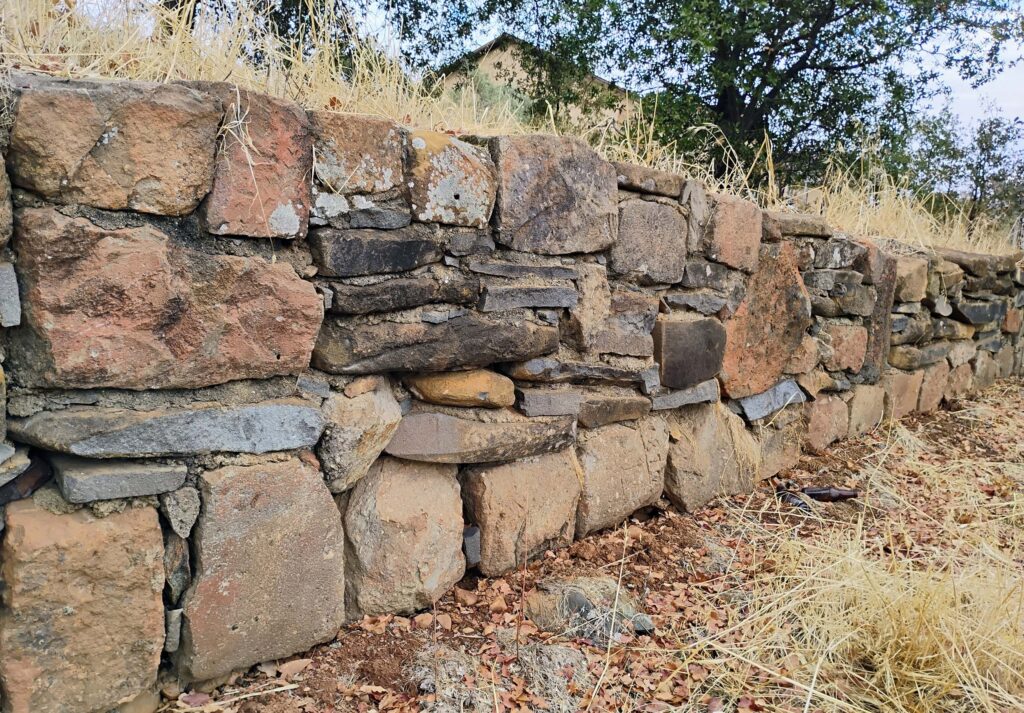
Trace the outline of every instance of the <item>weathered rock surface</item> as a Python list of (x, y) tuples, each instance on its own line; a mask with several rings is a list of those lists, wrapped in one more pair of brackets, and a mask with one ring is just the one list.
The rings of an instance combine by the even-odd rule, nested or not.
[(401, 408), (386, 381), (382, 378), (375, 389), (350, 397), (342, 393), (334, 393), (323, 403), (322, 410), (327, 426), (316, 449), (330, 490), (337, 493), (348, 489), (364, 476), (392, 438), (402, 418)]
[(974, 388), (974, 373), (971, 364), (965, 362), (951, 369), (947, 379), (947, 386), (943, 396), (945, 400), (951, 401), (963, 398), (970, 394)]
[(635, 511), (656, 501), (662, 493), (669, 438), (668, 426), (663, 418), (652, 416), (629, 425), (613, 424), (582, 432), (577, 452), (582, 474), (582, 491), (576, 521), (576, 536), (581, 537), (597, 530), (618, 524)]
[(67, 501), (73, 503), (85, 503), (100, 500), (154, 495), (174, 490), (182, 486), (188, 471), (184, 464), (166, 464), (143, 461), (115, 460), (93, 460), (54, 454), (48, 458), (62, 494)]
[(512, 460), (560, 450), (573, 442), (575, 434), (575, 422), (574, 418), (532, 419), (509, 416), (507, 420), (490, 422), (452, 416), (445, 413), (427, 411), (407, 414), (402, 419), (393, 437), (384, 450), (389, 454), (403, 459), (441, 463), (486, 463)]
[(404, 381), (416, 397), (429, 403), (452, 406), (498, 408), (508, 407), (515, 403), (515, 390), (513, 382), (507, 377), (488, 370), (478, 369), (469, 371), (405, 376)]
[(519, 410), (529, 417), (573, 415), (582, 427), (593, 428), (610, 423), (641, 418), (651, 410), (651, 402), (647, 397), (621, 390), (574, 388), (521, 388), (516, 390)]
[(469, 468), (461, 475), (467, 518), (481, 529), (481, 552), (480, 571), (488, 576), (496, 576), (519, 566), (548, 549), (560, 549), (572, 543), (580, 488), (575, 457), (570, 448), (559, 452), (494, 466)]
[(545, 254), (564, 254), (600, 251), (613, 245), (617, 236), (618, 193), (615, 169), (579, 139), (542, 135), (500, 137), (491, 141), (491, 152), (498, 169), (498, 196), (496, 206), (497, 241), (516, 250)]
[(405, 142), (402, 129), (389, 120), (371, 116), (354, 115), (327, 111), (310, 111), (309, 115), (313, 144), (315, 178), (332, 192), (343, 195), (381, 193), (400, 186), (403, 181), (403, 152)]
[(822, 334), (826, 338), (831, 349), (830, 357), (824, 361), (827, 369), (835, 371), (848, 370), (854, 373), (859, 372), (864, 362), (867, 347), (868, 333), (864, 326), (857, 325), (834, 323), (827, 323), (822, 330)]
[(469, 305), (477, 302), (480, 288), (479, 280), (456, 274), (426, 275), (406, 278), (400, 277), (369, 285), (354, 285), (331, 283), (328, 288), (331, 293), (331, 305), (328, 311), (340, 314), (365, 314), (404, 310), (422, 305), (440, 303)]
[(134, 82), (77, 81), (72, 84), (49, 78), (23, 75), (17, 78), (18, 85), (28, 85), (20, 92), (7, 160), (14, 184), (31, 190), (54, 202), (91, 205), (100, 208), (180, 216), (191, 212), (210, 190), (214, 171), (215, 144), (223, 112), (219, 99), (181, 85)]
[(763, 392), (739, 399), (740, 406), (748, 420), (753, 421), (763, 418), (792, 404), (803, 403), (806, 399), (805, 395), (796, 382), (791, 379), (782, 381)]
[(324, 421), (317, 407), (296, 399), (283, 399), (233, 407), (205, 405), (188, 408), (141, 411), (113, 408), (69, 408), (62, 411), (41, 412), (24, 419), (12, 419), (9, 427), (12, 438), (48, 450), (92, 458), (150, 457), (223, 452), (261, 453), (314, 446), (324, 428)]
[(0, 247), (6, 246), (11, 238), (13, 227), (13, 208), (11, 198), (11, 185), (6, 170), (0, 172)]
[(924, 413), (928, 413), (938, 409), (946, 392), (951, 369), (947, 362), (943, 360), (924, 369), (921, 387), (918, 399), (917, 410)]
[(422, 322), (363, 322), (349, 319), (327, 318), (322, 328), (313, 353), (313, 365), (327, 372), (345, 374), (380, 373), (390, 371), (441, 371), (470, 366), (484, 366), (494, 363), (523, 360), (556, 351), (558, 343), (558, 328), (537, 323), (529, 312), (517, 310), (492, 316), (472, 313), (437, 324)]
[(721, 369), (726, 346), (726, 330), (718, 320), (713, 318), (700, 318), (693, 315), (680, 314), (671, 316), (663, 316), (656, 321), (653, 333), (655, 358), (660, 366), (660, 379), (663, 386), (678, 389), (686, 389), (716, 376)]
[(652, 332), (658, 312), (658, 302), (656, 297), (626, 289), (614, 289), (611, 294), (609, 313), (602, 326), (596, 333), (589, 350), (601, 354), (614, 354), (627, 356), (646, 357), (653, 356), (654, 352)]
[(892, 346), (889, 353), (889, 362), (891, 366), (901, 369), (908, 370), (918, 369), (945, 359), (952, 347), (951, 342), (937, 341), (918, 347), (907, 345)]
[(731, 398), (740, 398), (765, 391), (778, 381), (792, 352), (798, 348), (811, 321), (809, 297), (798, 272), (794, 250), (790, 242), (765, 246), (759, 270), (750, 278), (745, 298), (732, 318), (726, 321), (726, 347), (720, 376), (724, 390)]
[(300, 238), (306, 236), (311, 203), (312, 141), (306, 112), (291, 102), (239, 89), (224, 83), (194, 83), (219, 97), (225, 108), (225, 127), (218, 153), (212, 190), (201, 208), (201, 215), (208, 231), (214, 234), (255, 237)]
[(504, 311), (526, 307), (545, 308), (572, 308), (578, 303), (579, 296), (572, 283), (561, 282), (550, 285), (532, 285), (487, 283), (483, 288), (478, 309), (482, 312)]
[(176, 490), (160, 495), (160, 510), (176, 535), (182, 538), (188, 537), (201, 509), (201, 502), (197, 488), (186, 486)]
[(524, 362), (511, 364), (506, 367), (506, 373), (512, 378), (518, 381), (553, 383), (602, 384), (622, 386), (640, 385), (647, 392), (658, 386), (658, 370), (654, 367), (644, 369), (615, 366), (609, 364), (550, 358), (536, 358)]
[(871, 313), (863, 322), (868, 331), (868, 339), (864, 363), (860, 373), (865, 379), (874, 380), (879, 378), (886, 364), (891, 334), (891, 315), (894, 298), (896, 281), (896, 257), (883, 250), (876, 242), (863, 240), (858, 242), (867, 250), (854, 266), (865, 274), (865, 282), (870, 282), (876, 290), (876, 301)]
[(0, 263), (0, 327), (8, 328), (20, 325), (21, 321), (21, 305), (18, 284), (14, 266), (9, 263)]
[(439, 233), (429, 225), (414, 224), (394, 230), (360, 229), (339, 230), (332, 228), (320, 228), (310, 232), (309, 243), (314, 259), (320, 268), (320, 274), (327, 276), (344, 277), (372, 274), (402, 272), (440, 261), (443, 254), (443, 247)]
[(418, 130), (410, 132), (407, 176), (413, 212), (417, 220), (464, 226), (483, 227), (487, 225), (495, 199), (496, 181), (494, 165), (486, 150), (439, 132)]
[(1018, 251), (1004, 255), (991, 255), (972, 253), (949, 248), (939, 248), (935, 251), (945, 259), (958, 265), (972, 274), (982, 276), (995, 272), (1010, 272), (1024, 258), (1024, 254)]
[(814, 263), (816, 268), (839, 269), (851, 267), (862, 258), (867, 249), (846, 237), (836, 237), (819, 244), (815, 251)]
[(665, 476), (665, 495), (678, 506), (692, 513), (716, 497), (752, 492), (760, 458), (760, 445), (745, 428), (742, 419), (720, 404), (707, 404), (688, 407), (672, 415), (669, 421), (669, 429), (672, 439)]
[(686, 265), (687, 247), (687, 216), (678, 205), (648, 200), (634, 199), (620, 203), (618, 237), (610, 252), (610, 266), (613, 272), (625, 278), (645, 284), (676, 283), (682, 279)]
[(757, 475), (758, 479), (770, 478), (797, 465), (801, 459), (802, 447), (806, 432), (806, 423), (801, 417), (788, 423), (769, 426), (759, 426), (756, 430), (757, 439), (760, 446), (760, 461)]
[(284, 657), (335, 637), (345, 619), (344, 536), (339, 512), (318, 471), (297, 458), (247, 465), (227, 466), (203, 473), (199, 480), (204, 505), (192, 537), (195, 556), (195, 577), (183, 603), (184, 619), (178, 665), (185, 678), (201, 680), (215, 678), (262, 661)]
[(105, 229), (84, 218), (70, 218), (52, 209), (21, 209), (15, 237), (24, 309), (23, 326), (11, 334), (11, 358), (23, 384), (73, 388), (115, 387), (132, 389), (193, 388), (239, 379), (298, 373), (307, 368), (324, 307), (313, 286), (298, 277), (291, 266), (259, 259), (201, 253), (178, 244), (151, 226)]
[(887, 419), (900, 419), (916, 410), (923, 377), (923, 371), (906, 372), (894, 369), (885, 373), (880, 384), (885, 390), (886, 394), (885, 407), (885, 415)]
[(616, 172), (619, 187), (632, 191), (665, 196), (671, 198), (680, 198), (684, 182), (683, 177), (677, 174), (625, 162), (613, 161), (612, 163)]
[(751, 272), (758, 268), (759, 248), (762, 235), (762, 211), (752, 202), (732, 196), (721, 194), (714, 197), (714, 207), (705, 234), (705, 252), (710, 259), (732, 267)]
[(957, 319), (961, 319), (973, 325), (981, 325), (1002, 319), (1008, 308), (1005, 302), (1001, 301), (967, 300), (955, 300), (953, 304), (953, 314)]
[(634, 598), (614, 577), (573, 577), (565, 579), (546, 579), (537, 582), (536, 588), (525, 597), (524, 606), (525, 615), (542, 630), (572, 638), (582, 638), (597, 646), (607, 646), (622, 634), (633, 635), (652, 632), (654, 628), (651, 619), (643, 614)]
[(790, 356), (784, 369), (784, 373), (789, 374), (801, 374), (809, 372), (817, 366), (819, 358), (819, 342), (814, 338), (808, 335), (804, 335), (798, 347)]
[[(186, 539), (172, 532), (164, 532), (163, 566), (165, 583), (165, 592), (173, 606), (180, 601), (181, 597), (191, 584), (191, 557), (189, 543)], [(180, 619), (177, 633), (179, 646), (180, 646)]]
[(901, 302), (919, 302), (925, 298), (928, 281), (928, 261), (924, 258), (901, 255), (897, 257), (896, 274), (896, 283), (895, 300)]
[(883, 386), (862, 384), (853, 387), (848, 405), (849, 411), (847, 436), (853, 438), (872, 431), (882, 423), (884, 416), (885, 392)]
[(346, 556), (348, 571), (347, 605), (350, 617), (398, 612), (409, 613), (428, 607), (460, 580), (464, 573), (462, 504), (455, 466), (417, 463), (384, 457), (379, 460), (353, 490), (345, 512)]
[(787, 211), (765, 211), (764, 215), (766, 221), (770, 220), (777, 225), (780, 237), (811, 237), (828, 238), (833, 234), (833, 230), (822, 216), (808, 213), (795, 213)]
[(162, 537), (154, 508), (131, 508), (98, 520), (87, 509), (64, 515), (51, 514), (28, 499), (7, 505), (2, 555), (2, 576), (5, 586), (0, 621), (0, 682), (3, 686), (5, 710), (14, 713), (104, 713), (155, 685), (164, 635)]
[(846, 403), (837, 396), (818, 397), (807, 405), (807, 433), (805, 442), (808, 449), (815, 453), (822, 453), (829, 445), (838, 440), (846, 437), (850, 429), (848, 408)]
[(687, 389), (658, 391), (652, 395), (652, 410), (662, 410), (673, 409), (688, 405), (709, 402), (718, 402), (720, 398), (720, 387), (717, 379), (710, 379)]

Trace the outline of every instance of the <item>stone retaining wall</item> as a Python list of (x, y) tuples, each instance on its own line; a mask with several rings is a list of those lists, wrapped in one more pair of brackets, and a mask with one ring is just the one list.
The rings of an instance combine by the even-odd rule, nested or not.
[(1017, 259), (913, 248), (839, 234), (816, 216), (772, 213), (671, 174), (606, 162), (576, 139), (545, 136), (474, 138), (405, 130), (383, 119), (316, 112), (223, 85), (73, 82), (16, 74), (11, 135), (0, 137), (7, 170), (0, 180), (0, 321), (3, 325), (6, 419), (0, 478), (3, 517), (0, 682), (5, 712), (107, 711), (152, 691), (159, 674), (205, 681), (330, 640), (352, 618), (427, 608), (473, 565), (489, 576), (620, 521), (663, 497), (691, 512), (717, 496), (742, 493), (795, 463), (803, 449), (817, 451), (914, 411), (929, 411), (1021, 370), (1022, 276)]

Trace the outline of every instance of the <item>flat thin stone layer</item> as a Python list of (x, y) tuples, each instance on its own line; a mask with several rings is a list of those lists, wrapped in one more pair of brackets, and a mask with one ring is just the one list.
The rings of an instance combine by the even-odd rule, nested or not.
[(183, 464), (168, 464), (153, 462), (122, 460), (97, 461), (70, 456), (50, 455), (49, 460), (58, 484), (65, 499), (73, 503), (82, 503), (119, 498), (136, 497), (166, 493), (182, 486), (187, 475), (187, 467)]

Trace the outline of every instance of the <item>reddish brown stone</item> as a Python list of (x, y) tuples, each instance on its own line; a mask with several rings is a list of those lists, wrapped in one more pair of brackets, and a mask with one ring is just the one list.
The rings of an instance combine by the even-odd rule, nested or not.
[(262, 661), (281, 658), (333, 638), (344, 621), (344, 541), (341, 516), (319, 472), (296, 457), (244, 465), (233, 465), (206, 472), (199, 478), (203, 507), (192, 535), (196, 568), (192, 586), (185, 595), (179, 667), (185, 678), (202, 680), (215, 678)]
[(818, 341), (809, 335), (805, 335), (797, 348), (790, 356), (784, 369), (785, 374), (804, 374), (810, 372), (817, 366), (819, 356)]
[(725, 354), (720, 377), (723, 388), (730, 397), (738, 398), (764, 392), (778, 382), (791, 355), (800, 345), (811, 322), (809, 297), (798, 272), (793, 246), (786, 242), (764, 246), (759, 270), (750, 277), (745, 298), (732, 318), (725, 323), (727, 337)]
[(11, 351), (23, 383), (68, 388), (193, 388), (244, 378), (260, 378), (300, 372), (307, 368), (322, 316), (322, 301), (311, 284), (300, 279), (289, 265), (261, 259), (204, 254), (178, 244), (151, 226), (116, 229), (104, 229), (83, 218), (70, 218), (52, 209), (26, 209), (19, 212), (16, 241), (24, 310), (23, 326), (12, 333)]
[(816, 453), (821, 453), (834, 442), (847, 436), (849, 429), (849, 416), (846, 403), (838, 396), (820, 397), (806, 405), (807, 415), (807, 431), (805, 443), (809, 450)]
[(855, 386), (852, 390), (848, 404), (849, 410), (849, 425), (848, 436), (851, 438), (859, 436), (874, 430), (883, 421), (886, 394), (883, 387), (876, 385), (862, 384)]
[(125, 82), (62, 81), (34, 76), (18, 83), (29, 85), (21, 90), (8, 158), (13, 182), (58, 203), (80, 203), (113, 210), (130, 210), (168, 215), (183, 215), (192, 211), (211, 188), (216, 137), (222, 116), (222, 105), (216, 98), (181, 85)]
[(762, 235), (762, 213), (756, 204), (737, 197), (721, 194), (714, 197), (714, 207), (705, 235), (705, 252), (711, 260), (750, 272), (756, 269), (758, 265), (760, 243)]
[(400, 186), (403, 180), (403, 162), (404, 138), (402, 129), (393, 122), (382, 118), (325, 111), (314, 111), (309, 113), (314, 149), (314, 169), (317, 180), (332, 191), (342, 195), (381, 193)]
[(943, 360), (924, 369), (918, 400), (917, 410), (926, 413), (937, 410), (947, 390), (951, 370), (947, 362)]
[(105, 713), (154, 685), (164, 640), (163, 581), (163, 543), (156, 510), (150, 507), (133, 508), (98, 519), (86, 509), (62, 516), (41, 509), (31, 499), (8, 504), (2, 554), (3, 608), (0, 612), (0, 682), (3, 686), (4, 710), (10, 713)]
[(925, 298), (928, 279), (928, 262), (925, 258), (901, 255), (897, 257), (897, 267), (895, 300), (901, 302), (919, 302)]
[(898, 370), (891, 370), (884, 374), (881, 383), (886, 392), (885, 418), (890, 419), (899, 419), (913, 412), (917, 407), (923, 376), (923, 371), (906, 372)]
[(413, 214), (420, 221), (472, 227), (484, 227), (488, 224), (496, 193), (496, 179), (494, 166), (486, 150), (441, 133), (430, 131), (413, 131), (409, 137), (408, 181)]
[(1021, 330), (1024, 314), (1021, 309), (1013, 308), (1009, 308), (1002, 322), (1002, 331), (1012, 334), (1019, 334)]
[(952, 369), (948, 376), (946, 389), (943, 396), (946, 401), (951, 401), (964, 398), (970, 394), (974, 388), (974, 373), (971, 364), (964, 363)]
[(219, 96), (225, 107), (225, 127), (217, 159), (213, 188), (202, 208), (202, 217), (210, 233), (254, 237), (298, 238), (306, 236), (311, 200), (312, 140), (306, 113), (294, 103), (238, 89), (227, 84), (200, 84), (207, 90)]
[(822, 329), (822, 333), (828, 341), (831, 351), (829, 357), (825, 362), (826, 368), (833, 371), (848, 370), (854, 373), (859, 372), (864, 362), (868, 337), (867, 331), (863, 326), (829, 323)]

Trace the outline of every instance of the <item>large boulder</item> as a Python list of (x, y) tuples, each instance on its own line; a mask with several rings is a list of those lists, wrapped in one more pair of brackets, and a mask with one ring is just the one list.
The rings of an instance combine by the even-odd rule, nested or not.
[(664, 418), (651, 416), (629, 424), (617, 423), (581, 432), (577, 453), (581, 470), (582, 490), (576, 521), (576, 533), (577, 537), (620, 523), (632, 513), (655, 502), (662, 494), (669, 441), (669, 432)]
[(177, 216), (190, 213), (211, 189), (216, 140), (223, 112), (219, 99), (181, 85), (132, 82), (65, 81), (23, 74), (15, 82), (21, 86), (7, 160), (13, 182), (54, 202), (89, 205), (110, 210), (126, 210)]
[(15, 235), (23, 310), (22, 326), (11, 333), (10, 354), (23, 384), (67, 388), (194, 388), (240, 379), (300, 373), (307, 367), (323, 314), (323, 303), (312, 284), (300, 279), (291, 266), (258, 258), (208, 254), (180, 245), (164, 233), (148, 225), (111, 229), (99, 226), (84, 218), (70, 218), (51, 208), (20, 210)]
[(494, 165), (486, 150), (439, 132), (419, 130), (409, 133), (407, 178), (413, 213), (417, 220), (463, 226), (484, 227), (488, 224), (496, 193), (496, 181)]
[(224, 131), (218, 152), (212, 190), (201, 208), (201, 215), (209, 232), (219, 235), (283, 238), (300, 238), (306, 236), (311, 202), (312, 141), (307, 114), (296, 104), (263, 94), (247, 91), (225, 83), (200, 83), (194, 84), (220, 97), (225, 109)]
[(402, 418), (401, 408), (386, 381), (382, 378), (374, 389), (350, 397), (343, 393), (334, 393), (324, 402), (322, 409), (327, 425), (325, 432), (316, 448), (328, 485), (332, 492), (340, 493), (348, 489), (363, 477), (393, 436)]
[(575, 457), (571, 448), (559, 452), (498, 465), (468, 468), (462, 473), (463, 497), (469, 521), (481, 527), (480, 571), (488, 576), (496, 576), (513, 569), (547, 550), (565, 547), (572, 543), (580, 488)]
[(776, 383), (782, 375), (790, 356), (798, 349), (811, 322), (810, 299), (799, 273), (795, 251), (791, 243), (765, 245), (759, 269), (750, 278), (744, 299), (733, 316), (725, 323), (726, 345), (720, 379), (725, 392), (733, 399), (763, 392)]
[(565, 254), (601, 251), (613, 245), (617, 234), (618, 193), (616, 173), (613, 166), (602, 159), (580, 139), (545, 135), (499, 137), (492, 140), (491, 152), (498, 169), (498, 196), (496, 206), (497, 241), (516, 250), (545, 254)]
[(757, 441), (745, 428), (742, 419), (719, 403), (694, 405), (681, 409), (669, 418), (669, 429), (672, 437), (665, 474), (665, 492), (668, 498), (679, 507), (692, 513), (714, 498), (752, 492), (760, 458), (760, 447)]
[(163, 579), (163, 545), (157, 511), (150, 507), (130, 508), (98, 520), (87, 510), (58, 515), (43, 509), (29, 499), (9, 504), (6, 509), (6, 528), (2, 551), (3, 607), (0, 611), (0, 682), (3, 688), (4, 710), (13, 713), (105, 713), (155, 685), (164, 636)]
[(263, 661), (281, 658), (334, 638), (345, 619), (344, 598), (344, 538), (340, 514), (318, 471), (300, 458), (292, 457), (243, 465), (230, 465), (203, 473), (198, 481), (204, 504), (192, 536), (195, 559), (194, 580), (184, 598), (183, 627), (178, 661), (180, 674), (191, 680), (213, 679)]
[(455, 465), (417, 463), (386, 457), (378, 460), (352, 491), (345, 513), (348, 577), (347, 603), (350, 616), (408, 613), (430, 606), (464, 575), (462, 503)]

